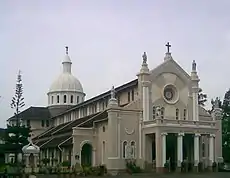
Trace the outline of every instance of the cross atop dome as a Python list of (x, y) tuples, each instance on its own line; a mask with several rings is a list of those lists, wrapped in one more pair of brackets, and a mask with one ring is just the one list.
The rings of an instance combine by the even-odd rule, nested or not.
[(68, 46), (65, 46), (66, 51), (66, 55), (68, 55)]

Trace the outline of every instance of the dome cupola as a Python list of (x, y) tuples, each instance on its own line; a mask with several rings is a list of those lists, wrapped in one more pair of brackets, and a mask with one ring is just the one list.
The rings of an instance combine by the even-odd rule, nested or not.
[(49, 107), (60, 106), (68, 106), (75, 105), (79, 103), (84, 101), (85, 93), (83, 92), (83, 88), (80, 82), (76, 77), (72, 75), (71, 66), (72, 68), (72, 62), (69, 56), (69, 48), (65, 46), (66, 50), (66, 52), (63, 62), (62, 60), (63, 70), (61, 74), (60, 74), (56, 80), (52, 83), (48, 93), (48, 105)]

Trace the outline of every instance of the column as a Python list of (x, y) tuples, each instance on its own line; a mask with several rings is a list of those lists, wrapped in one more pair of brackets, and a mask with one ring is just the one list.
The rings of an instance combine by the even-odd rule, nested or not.
[(209, 139), (209, 166), (213, 166), (212, 165), (214, 161), (214, 141), (215, 135), (214, 134), (210, 134)]
[(161, 133), (162, 137), (162, 166), (163, 168), (166, 162), (166, 139), (167, 133)]
[(93, 148), (92, 155), (92, 166), (96, 166), (96, 150), (97, 149)]
[(149, 103), (150, 105), (149, 98), (149, 82), (145, 81), (143, 83), (143, 119), (144, 121), (148, 121), (150, 119), (149, 116), (149, 105), (150, 107)]
[(198, 164), (200, 161), (200, 160), (199, 157), (200, 159), (199, 155), (200, 157), (199, 152), (199, 142), (200, 134), (196, 133), (194, 136), (194, 166), (198, 166)]
[(177, 163), (178, 167), (181, 167), (181, 164), (183, 160), (183, 139), (184, 133), (178, 133), (177, 142), (177, 150), (178, 164)]

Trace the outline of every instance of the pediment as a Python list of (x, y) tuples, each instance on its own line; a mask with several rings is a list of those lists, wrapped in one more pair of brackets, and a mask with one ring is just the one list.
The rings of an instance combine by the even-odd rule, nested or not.
[(157, 77), (158, 76), (164, 73), (170, 73), (174, 74), (178, 77), (185, 83), (186, 83), (189, 87), (191, 82), (191, 78), (188, 74), (175, 60), (171, 59), (165, 61), (154, 69), (150, 71), (150, 77), (153, 82)]

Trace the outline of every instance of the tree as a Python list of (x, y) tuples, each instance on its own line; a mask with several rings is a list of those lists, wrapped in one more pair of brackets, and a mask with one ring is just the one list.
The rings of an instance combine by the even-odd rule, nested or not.
[(225, 94), (223, 102), (221, 107), (223, 112), (222, 119), (222, 140), (223, 156), (225, 160), (226, 161), (230, 162), (230, 88)]
[(23, 92), (22, 76), (20, 70), (17, 77), (17, 79), (15, 93), (15, 94), (12, 99), (11, 106), (11, 108), (15, 110), (14, 113), (14, 118), (12, 118), (13, 122), (16, 122), (16, 125), (7, 125), (7, 127), (5, 137), (5, 152), (10, 153), (14, 153), (15, 155), (15, 163), (19, 162), (18, 161), (18, 154), (21, 153), (22, 153), (22, 147), (28, 144), (28, 137), (30, 137), (30, 128), (23, 125), (22, 126), (21, 119), (19, 116), (20, 115), (20, 111), (25, 105), (24, 101)]
[(207, 94), (203, 93), (202, 89), (200, 87), (198, 95), (198, 103), (199, 105), (204, 107), (206, 102), (207, 102)]

